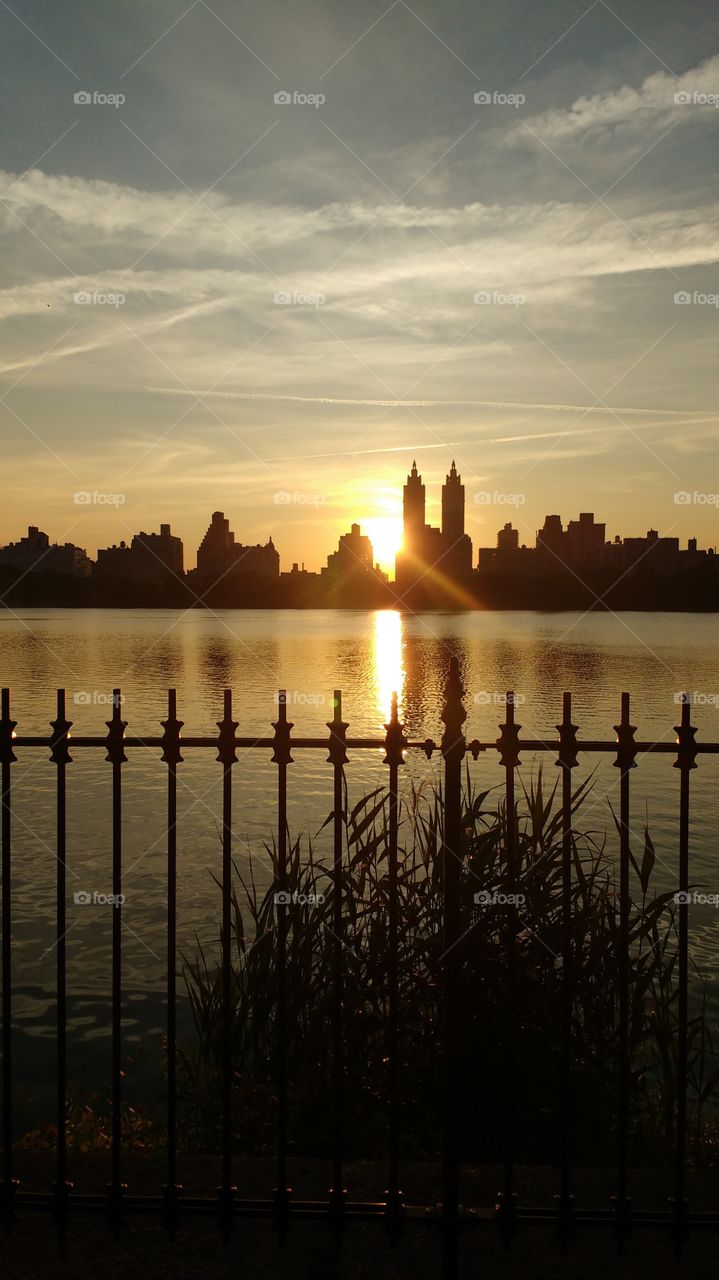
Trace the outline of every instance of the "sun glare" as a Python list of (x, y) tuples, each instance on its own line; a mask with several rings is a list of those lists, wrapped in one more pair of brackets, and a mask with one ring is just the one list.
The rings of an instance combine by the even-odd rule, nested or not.
[(375, 562), (378, 562), (383, 569), (389, 571), (394, 576), (395, 557), (402, 544), (403, 532), (402, 521), (399, 516), (379, 516), (365, 520), (362, 530), (367, 532), (372, 543)]

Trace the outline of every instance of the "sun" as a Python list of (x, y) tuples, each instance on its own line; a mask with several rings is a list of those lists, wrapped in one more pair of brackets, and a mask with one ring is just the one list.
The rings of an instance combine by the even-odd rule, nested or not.
[(402, 546), (403, 536), (402, 519), (398, 516), (384, 515), (365, 519), (363, 527), (369, 536), (372, 543), (375, 561), (386, 571), (394, 572), (395, 556)]

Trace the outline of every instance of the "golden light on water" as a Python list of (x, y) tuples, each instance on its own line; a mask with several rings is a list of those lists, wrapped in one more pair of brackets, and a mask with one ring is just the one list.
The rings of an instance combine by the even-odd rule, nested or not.
[(397, 692), (400, 717), (403, 699), (405, 674), (403, 658), (402, 615), (396, 610), (379, 610), (374, 615), (373, 654), (376, 701), (382, 725), (389, 721), (392, 692)]

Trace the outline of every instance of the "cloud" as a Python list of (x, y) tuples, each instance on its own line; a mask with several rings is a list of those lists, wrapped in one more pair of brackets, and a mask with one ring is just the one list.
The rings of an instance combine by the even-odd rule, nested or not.
[[(566, 140), (581, 140), (587, 137), (610, 139), (619, 129), (629, 129), (643, 133), (659, 133), (673, 123), (686, 124), (717, 119), (716, 109), (708, 105), (693, 101), (695, 95), (719, 95), (719, 55), (715, 55), (677, 78), (663, 71), (656, 72), (646, 78), (639, 88), (624, 86), (618, 90), (579, 97), (567, 108), (550, 110), (529, 119), (531, 131), (547, 143), (559, 143)], [(531, 132), (518, 123), (505, 134), (505, 141), (515, 144), (531, 142)], [(687, 95), (691, 101), (677, 103), (675, 95)]]

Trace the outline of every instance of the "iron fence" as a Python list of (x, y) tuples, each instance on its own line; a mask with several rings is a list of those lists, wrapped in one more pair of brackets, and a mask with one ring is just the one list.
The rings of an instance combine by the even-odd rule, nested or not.
[[(271, 1216), (282, 1239), (292, 1219), (325, 1218), (337, 1229), (351, 1218), (383, 1220), (395, 1237), (405, 1223), (431, 1216), (443, 1233), (444, 1276), (457, 1275), (459, 1229), (495, 1218), (507, 1240), (520, 1221), (555, 1222), (565, 1243), (577, 1225), (612, 1227), (620, 1248), (634, 1227), (667, 1228), (679, 1249), (691, 1228), (719, 1228), (719, 1212), (691, 1213), (687, 1201), (689, 782), (699, 754), (718, 754), (719, 743), (698, 742), (685, 696), (675, 741), (636, 741), (628, 694), (624, 693), (614, 740), (579, 740), (570, 693), (564, 693), (557, 737), (521, 739), (513, 692), (506, 693), (506, 716), (496, 740), (466, 740), (464, 694), (457, 657), (451, 659), (444, 689), (442, 741), (406, 739), (395, 694), (384, 738), (350, 737), (337, 690), (328, 737), (294, 737), (281, 691), (272, 737), (238, 737), (230, 690), (215, 737), (183, 736), (175, 690), (169, 690), (167, 716), (157, 738), (127, 735), (117, 688), (106, 736), (71, 736), (63, 689), (49, 736), (24, 736), (11, 716), (10, 690), (3, 688), (0, 708), (0, 771), (2, 788), (2, 1214), (8, 1229), (20, 1210), (53, 1211), (62, 1238), (70, 1211), (105, 1208), (115, 1229), (132, 1211), (161, 1214), (173, 1236), (181, 1215), (216, 1213), (225, 1232), (241, 1216)], [(671, 755), (679, 775), (678, 994), (674, 1195), (666, 1212), (633, 1209), (627, 1184), (630, 1121), (630, 776), (639, 755)], [(612, 1205), (593, 1209), (576, 1206), (572, 1195), (572, 774), (580, 753), (614, 755), (620, 783), (619, 815), (617, 1189)], [(459, 1204), (461, 1115), (453, 1076), (462, 1052), (458, 973), (462, 962), (459, 946), (463, 760), (496, 751), (505, 776), (509, 1023), (503, 1084), (504, 1179), (493, 1204), (469, 1209)], [(240, 1198), (232, 1182), (232, 769), (239, 749), (270, 752), (277, 769), (277, 1066), (276, 1188), (266, 1200)], [(295, 751), (327, 751), (333, 774), (332, 1110), (331, 1185), (326, 1200), (304, 1200), (291, 1193), (288, 1183), (287, 773)], [(186, 750), (216, 750), (222, 770), (222, 1181), (216, 1198), (186, 1195), (177, 1180), (177, 772)], [(556, 1203), (543, 1207), (522, 1206), (515, 1193), (517, 1062), (520, 1039), (516, 1016), (518, 915), (516, 773), (522, 751), (553, 755), (560, 770), (562, 893), (561, 1114)], [(107, 1195), (76, 1194), (67, 1174), (66, 767), (73, 761), (70, 750), (104, 750), (112, 771), (111, 1180)], [(388, 769), (387, 1189), (373, 1202), (350, 1199), (344, 1187), (343, 783), (348, 751), (383, 748)], [(443, 1200), (439, 1208), (404, 1203), (400, 1176), (399, 974), (400, 914), (398, 892), (399, 773), (408, 752), (442, 753), (444, 824), (440, 858), (443, 896)], [(166, 1183), (156, 1196), (132, 1194), (124, 1183), (122, 1142), (123, 874), (122, 767), (136, 749), (159, 751), (167, 767)], [(13, 1165), (12, 767), (17, 751), (49, 750), (56, 771), (56, 1176), (52, 1190), (33, 1193), (18, 1184)]]

